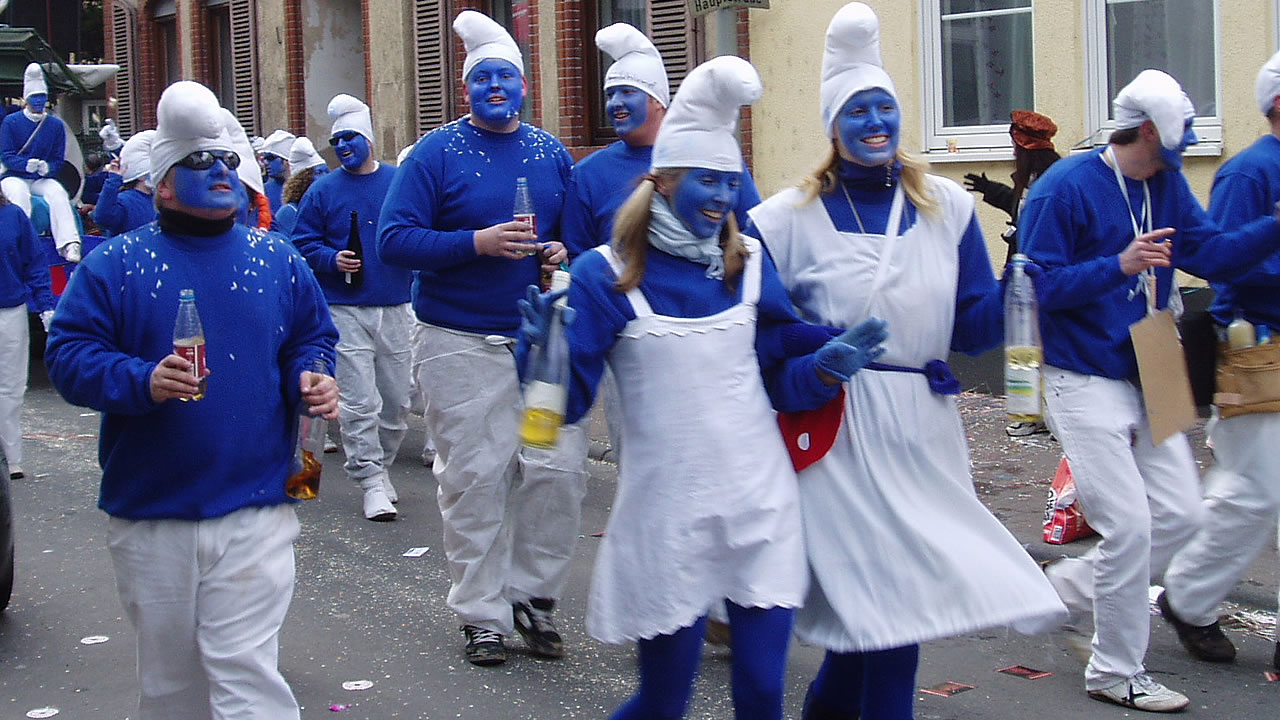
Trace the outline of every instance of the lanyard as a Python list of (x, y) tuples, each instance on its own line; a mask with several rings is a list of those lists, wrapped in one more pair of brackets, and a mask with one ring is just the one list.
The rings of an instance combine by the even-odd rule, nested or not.
[[(1151, 196), (1148, 183), (1145, 179), (1142, 182), (1144, 201), (1140, 218), (1134, 213), (1125, 181), (1119, 167), (1113, 148), (1109, 144), (1103, 154), (1113, 170), (1121, 195), (1125, 202), (1135, 238), (1142, 234), (1151, 232), (1153, 228)], [(1138, 285), (1130, 294), (1130, 300), (1138, 293), (1146, 295), (1147, 313), (1154, 314), (1156, 309), (1156, 278), (1154, 268), (1150, 266), (1138, 274)]]

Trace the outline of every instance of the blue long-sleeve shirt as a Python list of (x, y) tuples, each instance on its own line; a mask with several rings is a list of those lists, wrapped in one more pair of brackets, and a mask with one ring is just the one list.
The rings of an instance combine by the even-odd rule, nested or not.
[(109, 173), (101, 169), (100, 171), (88, 174), (85, 176), (80, 196), (80, 200), (82, 204), (91, 205), (96, 205), (100, 194)]
[(18, 206), (5, 202), (0, 208), (0, 308), (10, 308), (23, 305), (29, 292), (38, 311), (52, 310), (56, 304), (52, 294), (49, 268), (38, 245), (33, 227), (26, 215)]
[[(301, 409), (300, 376), (320, 356), (332, 371), (337, 333), (315, 277), (293, 246), (282, 238), (238, 225), (215, 237), (190, 237), (163, 233), (157, 223), (119, 236), (84, 258), (65, 291), (50, 330), (45, 357), (52, 383), (67, 401), (103, 412), (98, 455), (103, 472), (98, 506), (112, 516), (138, 520), (163, 518), (193, 520), (218, 517), (243, 508), (288, 503), (283, 487), (291, 468), (296, 418)], [(171, 353), (180, 290), (192, 288), (207, 343), (208, 391), (201, 401), (152, 400), (149, 379), (160, 360)]]
[[(0, 156), (5, 166), (4, 177), (19, 177), (33, 180), (45, 177), (56, 177), (63, 164), (65, 156), (66, 130), (64, 123), (53, 114), (47, 112), (44, 122), (39, 127), (39, 133), (27, 144), (28, 140), (36, 130), (38, 123), (29, 119), (23, 111), (8, 114), (0, 124)], [(39, 159), (49, 163), (48, 175), (27, 172), (26, 167), (28, 159)], [(22, 150), (25, 143), (26, 149)]]
[(420, 321), (461, 331), (514, 337), (520, 322), (516, 303), (529, 285), (539, 283), (540, 268), (536, 255), (517, 260), (477, 254), (474, 243), (474, 232), (513, 219), (516, 178), (526, 176), (537, 219), (538, 243), (560, 240), (560, 220), (572, 159), (559, 140), (545, 131), (523, 123), (512, 133), (493, 133), (474, 126), (465, 117), (436, 129), (418, 141), (394, 178), (379, 225), (377, 251), (386, 263), (421, 271), (414, 309)]
[(264, 191), (273, 214), (280, 209), (282, 202), (283, 181), (273, 177), (267, 177), (264, 181)]
[(291, 236), (296, 225), (299, 206), (296, 202), (283, 204), (278, 211), (274, 212), (272, 221), (271, 230), (282, 234), (286, 236)]
[[(1036, 290), (1041, 302), (1041, 325), (1046, 363), (1080, 373), (1118, 379), (1137, 377), (1137, 364), (1128, 328), (1146, 315), (1146, 296), (1136, 291), (1140, 276), (1127, 276), (1120, 270), (1119, 255), (1134, 239), (1133, 217), (1142, 217), (1144, 202), (1142, 183), (1125, 177), (1132, 217), (1117, 183), (1113, 169), (1104, 162), (1100, 151), (1065, 158), (1052, 166), (1032, 187), (1019, 216), (1019, 240), (1022, 251), (1046, 271)], [(1171, 237), (1173, 266), (1214, 282), (1240, 276), (1280, 246), (1280, 225), (1269, 216), (1240, 225), (1234, 232), (1224, 232), (1205, 212), (1179, 171), (1161, 170), (1147, 180), (1151, 196), (1152, 228), (1172, 227), (1178, 231)], [(1173, 268), (1156, 268), (1158, 309), (1166, 307), (1173, 282)]]
[[(1214, 221), (1227, 230), (1238, 228), (1260, 217), (1273, 214), (1280, 197), (1280, 139), (1269, 134), (1260, 138), (1221, 167), (1216, 174), (1211, 193), (1209, 212)], [(1210, 311), (1216, 321), (1224, 325), (1231, 322), (1237, 309), (1252, 323), (1280, 329), (1280, 254), (1273, 254), (1247, 271), (1227, 280), (1210, 283), (1216, 293)]]
[[(291, 238), (317, 275), (329, 305), (390, 306), (409, 302), (411, 275), (407, 269), (385, 263), (375, 250), (378, 218), (397, 169), (381, 163), (374, 172), (362, 176), (341, 169), (317, 179), (308, 189), (301, 200)], [(352, 211), (356, 211), (363, 251), (362, 272), (365, 276), (362, 287), (353, 288), (345, 283), (344, 274), (337, 269), (337, 253), (348, 248)]]
[(118, 235), (155, 221), (158, 216), (152, 195), (133, 188), (122, 191), (122, 175), (111, 173), (104, 183), (93, 213), (93, 221), (109, 235)]
[[(561, 237), (573, 259), (588, 249), (610, 242), (612, 236), (613, 220), (618, 210), (651, 167), (652, 146), (633, 147), (620, 140), (576, 162), (572, 168), (561, 226)], [(745, 227), (748, 221), (746, 212), (762, 201), (750, 172), (744, 172), (734, 215), (740, 227)]]

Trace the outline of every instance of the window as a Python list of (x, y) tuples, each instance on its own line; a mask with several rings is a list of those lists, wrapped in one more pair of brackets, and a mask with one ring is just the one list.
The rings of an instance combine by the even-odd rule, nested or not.
[(450, 24), (454, 16), (453, 3), (446, 0), (415, 0), (414, 33), (416, 67), (417, 113), (417, 129), (420, 135), (448, 122), (457, 116), (454, 47)]
[(929, 0), (922, 14), (924, 26), (925, 152), (950, 153), (966, 159), (1007, 156), (1012, 150), (1008, 130), (1010, 110), (1034, 108), (1032, 13), (1031, 0)]
[(228, 0), (210, 0), (207, 4), (207, 20), (205, 25), (208, 37), (206, 45), (209, 49), (210, 87), (224, 107), (232, 107), (235, 101), (235, 73), (232, 49), (232, 37), (230, 11)]
[(1105, 143), (1114, 125), (1111, 109), (1111, 98), (1144, 68), (1162, 69), (1177, 79), (1194, 103), (1197, 115), (1195, 128), (1202, 142), (1188, 149), (1187, 155), (1221, 155), (1222, 126), (1220, 113), (1216, 0), (1089, 0), (1086, 4), (1086, 48), (1088, 63), (1088, 119), (1094, 132), (1091, 138), (1095, 145)]
[(157, 51), (158, 78), (161, 89), (181, 79), (181, 59), (179, 53), (176, 17), (176, 2), (172, 0), (162, 0), (155, 4), (153, 12), (155, 43)]
[(506, 28), (518, 45), (524, 60), (528, 92), (520, 113), (520, 119), (525, 122), (533, 122), (533, 104), (531, 100), (536, 92), (535, 83), (536, 77), (532, 63), (533, 36), (531, 26), (532, 0), (491, 0), (491, 17)]
[(117, 124), (122, 135), (128, 136), (134, 133), (137, 121), (136, 114), (137, 106), (134, 82), (135, 66), (134, 16), (131, 10), (118, 4), (111, 5), (112, 48), (111, 61), (120, 66), (120, 70), (114, 79), (115, 95), (118, 102), (116, 109)]

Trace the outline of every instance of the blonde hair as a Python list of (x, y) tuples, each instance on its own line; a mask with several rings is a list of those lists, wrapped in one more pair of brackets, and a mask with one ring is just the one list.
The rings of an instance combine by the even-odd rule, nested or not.
[[(902, 166), (900, 180), (907, 196), (918, 211), (932, 219), (937, 219), (942, 212), (939, 203), (929, 190), (927, 178), (929, 166), (927, 162), (899, 147), (896, 151), (895, 158)], [(839, 187), (838, 173), (840, 157), (835, 140), (832, 140), (828, 153), (822, 164), (801, 181), (799, 188), (805, 192), (805, 197), (801, 204), (808, 204), (821, 195), (833, 192)]]
[[(644, 276), (649, 244), (648, 238), (652, 199), (659, 181), (669, 187), (678, 186), (688, 169), (669, 169), (663, 168), (645, 176), (616, 214), (612, 232), (611, 247), (624, 266), (616, 286), (619, 292), (627, 292), (639, 286)], [(721, 231), (720, 241), (725, 267), (725, 287), (732, 289), (736, 278), (743, 270), (748, 253), (741, 240), (734, 213), (730, 210)]]

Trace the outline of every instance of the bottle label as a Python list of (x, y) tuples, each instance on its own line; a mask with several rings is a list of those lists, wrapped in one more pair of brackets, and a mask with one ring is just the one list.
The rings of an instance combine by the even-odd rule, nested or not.
[(557, 415), (563, 416), (567, 403), (567, 388), (556, 384), (535, 380), (527, 383), (524, 396), (526, 408), (545, 410)]
[(1007, 408), (1008, 414), (1025, 415), (1040, 415), (1042, 411), (1041, 405), (1040, 386), (1041, 381), (1039, 369), (1029, 368), (1006, 366), (1005, 378)]
[(513, 219), (518, 222), (523, 222), (530, 225), (533, 233), (537, 236), (537, 218), (535, 213), (515, 213)]
[(203, 378), (206, 373), (206, 346), (203, 339), (197, 341), (187, 342), (179, 341), (183, 344), (174, 343), (174, 353), (190, 362), (192, 366), (191, 373), (197, 380)]

